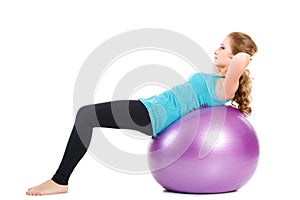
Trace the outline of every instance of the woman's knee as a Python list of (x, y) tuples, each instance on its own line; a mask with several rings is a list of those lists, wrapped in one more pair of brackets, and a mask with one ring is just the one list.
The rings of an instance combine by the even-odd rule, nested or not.
[(77, 112), (76, 119), (76, 123), (91, 123), (91, 125), (98, 121), (97, 118), (95, 107), (92, 103), (91, 105), (87, 105), (80, 107), (80, 108)]

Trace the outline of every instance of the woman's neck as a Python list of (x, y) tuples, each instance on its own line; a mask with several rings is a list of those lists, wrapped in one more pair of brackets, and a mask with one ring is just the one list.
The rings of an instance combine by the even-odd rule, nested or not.
[(227, 68), (223, 68), (217, 67), (218, 73), (218, 75), (225, 76), (226, 76), (227, 72)]

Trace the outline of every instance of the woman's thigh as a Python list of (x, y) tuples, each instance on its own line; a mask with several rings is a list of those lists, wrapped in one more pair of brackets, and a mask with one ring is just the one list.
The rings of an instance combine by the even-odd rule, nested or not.
[(139, 131), (148, 135), (152, 135), (152, 129), (149, 114), (146, 108), (140, 101), (136, 100), (120, 100), (118, 101), (114, 101), (96, 104), (94, 105), (98, 120), (101, 127), (113, 128), (126, 129), (130, 129)]

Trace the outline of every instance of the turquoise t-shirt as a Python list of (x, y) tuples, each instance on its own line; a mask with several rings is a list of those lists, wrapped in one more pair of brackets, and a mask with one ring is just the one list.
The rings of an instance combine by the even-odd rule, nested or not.
[(224, 78), (224, 76), (220, 76), (215, 74), (199, 73), (195, 73), (190, 76), (187, 82), (179, 85), (158, 95), (156, 95), (146, 99), (142, 98), (139, 99), (145, 106), (148, 110), (152, 126), (153, 136), (155, 137), (163, 130), (171, 124), (186, 114), (192, 111), (203, 107), (218, 106), (223, 105), (231, 100), (221, 100), (217, 97), (215, 89), (216, 89), (216, 80), (220, 78)]

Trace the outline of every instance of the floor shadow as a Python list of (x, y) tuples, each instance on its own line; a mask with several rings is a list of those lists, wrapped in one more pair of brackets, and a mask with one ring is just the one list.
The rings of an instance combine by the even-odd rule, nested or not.
[(211, 193), (189, 193), (174, 191), (165, 189), (163, 192), (166, 193), (175, 194), (190, 195), (215, 195), (222, 194), (233, 193), (237, 192), (237, 190), (225, 192)]

